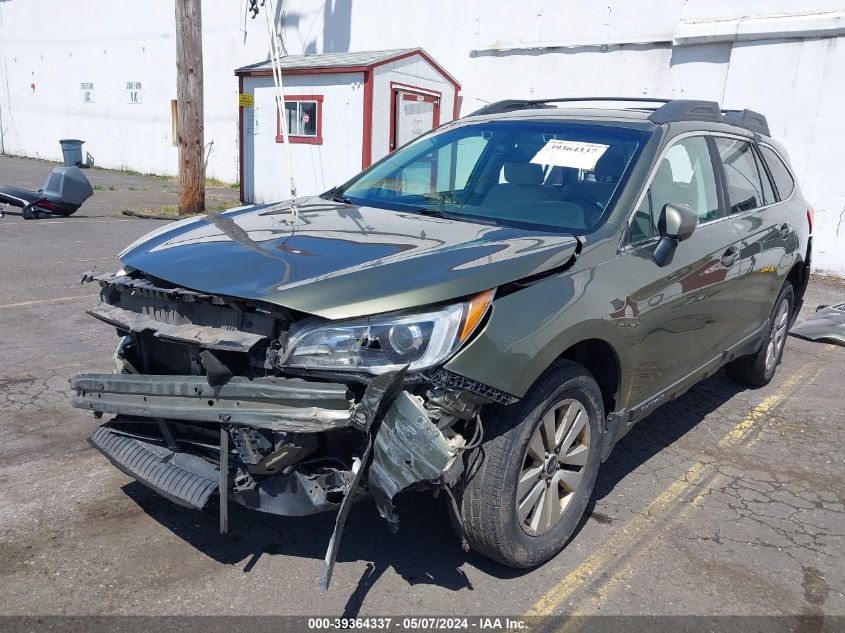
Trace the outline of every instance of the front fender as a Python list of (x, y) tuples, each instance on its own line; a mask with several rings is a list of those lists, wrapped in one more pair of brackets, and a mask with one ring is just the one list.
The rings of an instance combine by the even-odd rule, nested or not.
[(563, 352), (576, 343), (589, 339), (602, 339), (617, 352), (621, 366), (626, 366), (625, 345), (618, 325), (610, 316), (613, 307), (594, 278), (595, 267), (549, 278), (528, 287), (495, 300), (491, 314), (482, 331), (463, 349), (446, 364), (446, 369), (503, 391), (517, 397), (522, 397), (536, 380)]

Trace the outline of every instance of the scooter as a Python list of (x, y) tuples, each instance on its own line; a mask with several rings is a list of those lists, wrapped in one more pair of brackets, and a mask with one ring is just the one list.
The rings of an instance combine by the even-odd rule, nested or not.
[[(7, 185), (0, 185), (0, 203), (4, 202), (23, 209), (22, 213), (23, 219), (39, 219), (54, 216), (69, 216), (76, 212), (80, 207), (93, 193), (91, 185), (81, 170), (77, 167), (55, 167), (47, 178), (43, 187), (38, 191), (31, 191)], [(0, 217), (4, 216), (0, 208)]]

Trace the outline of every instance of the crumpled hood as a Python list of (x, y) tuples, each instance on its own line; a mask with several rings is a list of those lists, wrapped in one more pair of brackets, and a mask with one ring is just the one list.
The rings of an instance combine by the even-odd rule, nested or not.
[(166, 225), (135, 242), (119, 255), (122, 263), (190, 290), (273, 303), (331, 319), (359, 316), (419, 306), (473, 294), (565, 264), (575, 252), (577, 240), (571, 236), (436, 218), (413, 213), (331, 202), (318, 198), (298, 199), (299, 220), (294, 219), (289, 202), (270, 205), (258, 205)]

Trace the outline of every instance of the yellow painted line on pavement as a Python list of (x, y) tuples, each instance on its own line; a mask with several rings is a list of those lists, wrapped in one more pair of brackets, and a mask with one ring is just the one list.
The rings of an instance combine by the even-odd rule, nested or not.
[(708, 469), (704, 463), (697, 463), (684, 473), (684, 478), (673, 483), (662, 492), (616, 535), (602, 544), (601, 549), (586, 559), (534, 604), (527, 612), (525, 616), (540, 616), (553, 614), (556, 609), (570, 598), (580, 586), (617, 558), (621, 551), (633, 544), (644, 531), (652, 529), (657, 515), (696, 485)]
[(52, 266), (72, 264), (100, 261), (112, 260), (117, 261), (117, 257), (102, 257), (100, 258), (92, 258), (76, 260), (70, 260), (46, 262), (36, 261), (28, 263), (11, 266), (5, 266), (4, 268), (8, 269), (25, 268), (25, 267), (38, 266), (43, 268)]
[[(798, 383), (807, 384), (811, 383), (827, 368), (829, 359), (835, 352), (837, 346), (829, 344), (827, 352), (822, 354), (815, 363), (809, 363), (804, 367), (809, 369), (814, 365), (816, 366), (815, 371), (809, 372), (805, 372), (803, 376), (796, 373), (797, 380), (792, 384), (797, 387)], [(749, 448), (757, 443), (762, 438), (759, 433), (750, 437), (743, 445), (744, 448)]]
[(78, 295), (61, 297), (57, 298), (26, 301), (0, 305), (0, 309), (24, 307), (42, 304), (58, 303), (86, 299), (93, 299), (99, 296), (98, 294), (88, 294), (84, 295)]
[[(667, 531), (683, 522), (692, 510), (700, 505), (705, 498), (728, 481), (728, 477), (717, 472), (713, 472), (699, 483), (700, 490), (682, 507), (676, 512), (672, 514), (666, 524), (652, 530), (647, 538), (637, 544), (636, 550), (630, 552), (628, 556), (613, 568), (613, 574), (606, 574), (604, 580), (591, 588), (591, 595), (587, 597), (572, 611), (571, 615), (585, 615), (594, 612), (615, 587), (623, 581), (625, 574), (633, 568), (636, 562), (652, 554), (653, 547), (660, 542)], [(723, 439), (730, 437), (732, 441), (724, 443), (726, 447), (734, 447), (744, 440), (743, 448), (748, 448), (760, 440), (761, 434), (751, 432), (757, 427), (753, 424), (745, 424), (751, 420), (758, 420), (765, 411), (769, 411), (789, 397), (799, 383), (812, 382), (826, 367), (826, 355), (816, 364), (811, 362), (803, 366), (780, 387), (778, 391), (765, 399), (741, 422), (732, 429)], [(568, 633), (566, 627), (559, 629), (559, 633)], [(743, 432), (741, 436), (735, 432), (742, 426)], [(815, 364), (815, 371), (810, 371)]]
[(27, 226), (41, 226), (57, 224), (68, 224), (81, 223), (88, 224), (93, 223), (116, 222), (133, 222), (137, 220), (131, 218), (123, 219), (99, 220), (95, 220), (84, 218), (79, 218), (71, 220), (66, 219), (62, 220), (39, 220), (31, 222), (0, 222), (0, 227)]
[[(722, 449), (730, 448), (747, 439), (763, 417), (767, 415), (774, 407), (782, 401), (785, 393), (790, 391), (801, 381), (805, 379), (806, 371), (799, 370), (784, 382), (782, 386), (773, 394), (767, 397), (759, 404), (739, 423), (719, 441), (718, 446)], [(809, 369), (808, 365), (801, 369)]]
[[(715, 475), (706, 464), (699, 462), (690, 467), (679, 480), (670, 485), (641, 510), (639, 514), (620, 531), (602, 544), (601, 548), (580, 564), (544, 595), (527, 611), (526, 616), (536, 616), (551, 615), (563, 604), (569, 600), (582, 585), (618, 559), (620, 555), (642, 545), (640, 535), (644, 535), (646, 544), (657, 539), (655, 531), (656, 524), (674, 503), (694, 488), (703, 484), (709, 479), (715, 479)], [(732, 447), (748, 437), (755, 426), (755, 421), (785, 399), (798, 384), (805, 379), (814, 363), (807, 363), (801, 367), (770, 396), (765, 399), (725, 435), (719, 443), (720, 447)], [(604, 582), (605, 588), (618, 581), (620, 573)], [(686, 513), (691, 506), (685, 506)], [(667, 514), (666, 519), (672, 518)]]

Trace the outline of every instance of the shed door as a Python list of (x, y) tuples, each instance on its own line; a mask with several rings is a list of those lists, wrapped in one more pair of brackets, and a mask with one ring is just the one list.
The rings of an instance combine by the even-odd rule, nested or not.
[(394, 150), (433, 128), (439, 124), (439, 98), (435, 96), (406, 90), (393, 88), (393, 93), (391, 130), (390, 151)]

